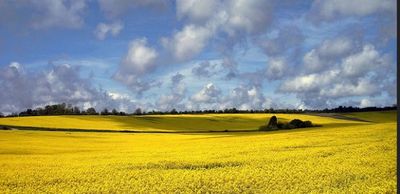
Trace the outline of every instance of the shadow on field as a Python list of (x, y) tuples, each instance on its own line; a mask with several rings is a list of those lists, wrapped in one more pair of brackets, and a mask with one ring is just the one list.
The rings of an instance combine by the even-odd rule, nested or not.
[(323, 126), (306, 128), (289, 129), (285, 129), (274, 131), (260, 131), (256, 128), (250, 129), (228, 129), (200, 130), (196, 129), (188, 130), (183, 131), (183, 130), (157, 131), (147, 130), (143, 131), (137, 130), (111, 130), (103, 129), (105, 130), (97, 129), (78, 129), (56, 128), (30, 127), (16, 126), (10, 126), (4, 125), (0, 126), (0, 129), (9, 130), (19, 130), (42, 131), (50, 131), (67, 132), (102, 133), (114, 133), (147, 134), (169, 134), (192, 135), (210, 135), (210, 137), (201, 137), (197, 139), (204, 139), (217, 138), (228, 137), (249, 136), (270, 134), (289, 133), (294, 133), (307, 131), (314, 130), (325, 130), (331, 128), (344, 127), (360, 125), (367, 125), (372, 123), (333, 123), (331, 124), (324, 124)]
[[(229, 131), (238, 130), (238, 131), (254, 129), (263, 124), (267, 118), (254, 118), (235, 116), (227, 116), (215, 118), (211, 117), (208, 115), (196, 115), (197, 117), (192, 117), (192, 115), (169, 115), (165, 116), (151, 115), (146, 115), (144, 116), (102, 116), (101, 119), (109, 122), (116, 123), (124, 130), (137, 131), (160, 131), (183, 132), (200, 132), (198, 131), (206, 132), (223, 131), (228, 129)], [(82, 116), (73, 118), (84, 121), (94, 121), (98, 120), (98, 116)], [(210, 125), (213, 128), (210, 130)]]
[(181, 133), (177, 132), (176, 134), (189, 135), (210, 135), (210, 137), (204, 137), (194, 138), (197, 139), (207, 139), (222, 138), (229, 137), (250, 136), (255, 136), (271, 134), (295, 133), (299, 133), (308, 131), (317, 130), (326, 130), (331, 128), (346, 127), (356, 126), (363, 125), (369, 125), (367, 122), (366, 124), (360, 123), (336, 123), (334, 124), (325, 124), (322, 126), (306, 128), (286, 129), (279, 130), (273, 131), (260, 131), (256, 129), (252, 130), (244, 131), (239, 131), (217, 132), (212, 132), (190, 133)]

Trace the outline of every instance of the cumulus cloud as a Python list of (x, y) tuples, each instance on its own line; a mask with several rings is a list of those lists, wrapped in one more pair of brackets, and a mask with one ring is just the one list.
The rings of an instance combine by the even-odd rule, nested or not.
[(177, 14), (178, 18), (188, 18), (190, 22), (196, 22), (200, 21), (217, 24), (220, 29), (232, 36), (242, 33), (257, 33), (265, 31), (270, 22), (272, 17), (270, 13), (273, 7), (273, 3), (269, 1), (251, 0), (216, 1), (191, 0), (189, 1), (177, 1)]
[[(132, 40), (123, 55), (113, 77), (139, 96), (155, 87), (160, 87), (151, 97), (155, 102), (139, 105), (166, 110), (170, 109), (235, 107), (245, 109), (275, 106), (271, 101), (272, 97), (264, 95), (277, 88), (278, 95), (294, 94), (300, 101), (299, 106), (325, 107), (356, 97), (355, 103), (359, 104), (363, 98), (375, 103), (382, 92), (394, 98), (397, 94), (396, 87), (395, 66), (391, 55), (397, 22), (394, 18), (396, 11), (396, 1), (354, 1), (334, 0), (294, 3), (290, 1), (277, 2), (266, 0), (179, 0), (175, 2), (164, 0), (97, 0), (98, 8), (106, 17), (104, 23), (98, 23), (93, 33), (100, 41), (118, 35), (124, 27), (122, 21), (141, 18), (124, 18), (123, 15), (142, 9), (159, 11), (169, 6), (177, 6), (165, 12), (168, 19), (167, 23), (156, 29), (157, 33), (145, 37)], [(0, 1), (1, 27), (9, 25), (29, 26), (39, 29), (47, 29), (53, 27), (78, 28), (85, 24), (84, 15), (97, 13), (98, 9), (85, 12), (88, 5), (94, 5), (86, 0), (56, 0), (52, 1), (24, 0), (16, 2)], [(96, 102), (100, 106), (100, 101), (94, 99), (103, 99), (106, 105), (120, 102), (129, 103), (130, 97), (116, 92), (105, 92), (64, 86), (64, 82), (73, 82), (64, 77), (79, 76), (72, 73), (64, 76), (63, 72), (73, 67), (62, 66), (32, 76), (18, 63), (12, 63), (1, 71), (2, 80), (15, 79), (27, 93), (21, 96), (39, 96), (50, 101), (56, 99), (50, 91), (57, 91), (89, 106)], [(200, 79), (195, 84), (205, 85), (194, 93), (186, 80)], [(24, 79), (37, 79), (47, 87), (38, 87)], [(325, 21), (317, 27), (304, 16), (309, 15), (318, 22)], [(170, 11), (176, 11), (176, 21), (170, 21)], [(178, 64), (184, 66), (182, 73), (170, 72), (179, 69)], [(304, 12), (312, 4), (311, 13)], [(344, 22), (328, 22), (342, 18)], [(166, 21), (156, 19), (153, 24)], [(42, 88), (32, 92), (28, 88)], [(4, 81), (2, 87), (6, 87), (9, 81)], [(76, 53), (65, 52), (73, 57)], [(64, 91), (57, 88), (72, 88)], [(194, 59), (202, 62), (193, 64)], [(166, 72), (170, 77), (164, 80)]]
[[(214, 46), (213, 38), (218, 37), (225, 37), (220, 40), (225, 43), (230, 42), (241, 42), (235, 40), (244, 38), (248, 35), (260, 34), (268, 29), (266, 27), (270, 24), (271, 16), (268, 11), (272, 9), (272, 3), (268, 1), (251, 0), (247, 1), (238, 0), (232, 1), (202, 1), (194, 0), (192, 1), (177, 1), (176, 5), (177, 13), (177, 18), (184, 21), (182, 28), (174, 32), (171, 37), (162, 37), (160, 41), (164, 50), (160, 51), (162, 54), (162, 64), (172, 64), (186, 62), (198, 56), (205, 48)], [(231, 60), (226, 60), (222, 66), (227, 68), (228, 72), (226, 78), (230, 79), (234, 78), (237, 74), (236, 64), (232, 58), (226, 55)], [(137, 76), (124, 76), (124, 71), (120, 68), (116, 74), (118, 79), (125, 83), (129, 80), (136, 80)], [(228, 44), (222, 44), (220, 41), (219, 45), (228, 48)], [(148, 74), (152, 71), (143, 71), (142, 74)], [(198, 73), (206, 73), (198, 69)], [(146, 84), (143, 78), (141, 84)], [(223, 50), (228, 50), (230, 49), (220, 49)]]
[(323, 86), (331, 83), (340, 73), (340, 71), (336, 70), (332, 70), (330, 71), (326, 71), (321, 74), (310, 74), (306, 75), (298, 76), (292, 79), (289, 79), (283, 82), (282, 83), (279, 89), (280, 91), (285, 92), (309, 92), (313, 91), (318, 90)]
[(180, 61), (184, 61), (192, 58), (201, 52), (207, 44), (213, 33), (211, 30), (205, 27), (190, 24), (186, 26), (180, 31), (175, 34), (172, 39), (163, 38), (163, 46), (172, 51), (172, 55), (174, 56), (176, 60)]
[(221, 95), (221, 90), (218, 88), (212, 83), (209, 83), (203, 87), (199, 92), (193, 95), (191, 99), (195, 102), (200, 103), (216, 103), (219, 98), (220, 93)]
[(177, 1), (177, 15), (178, 19), (187, 18), (188, 22), (183, 28), (175, 33), (172, 38), (163, 38), (162, 40), (163, 46), (172, 51), (172, 55), (179, 61), (183, 61), (191, 59), (199, 54), (208, 44), (212, 37), (221, 33), (225, 34), (227, 38), (224, 42), (233, 42), (238, 43), (235, 40), (248, 35), (260, 33), (266, 31), (272, 17), (269, 12), (272, 8), (272, 3), (268, 1), (250, 0), (245, 1), (241, 0), (229, 1), (211, 1), (192, 0), (188, 1)]
[(239, 109), (245, 110), (256, 109), (263, 109), (271, 107), (272, 103), (272, 101), (270, 98), (266, 98), (263, 93), (260, 87), (253, 86), (247, 85), (249, 86), (240, 85), (242, 86), (236, 87), (230, 91), (229, 95), (224, 96), (222, 102), (224, 102), (220, 105), (225, 108), (228, 108), (235, 107)]
[(151, 78), (145, 77), (132, 73), (125, 72), (121, 71), (117, 71), (113, 76), (113, 80), (114, 79), (122, 83), (126, 86), (132, 91), (135, 92), (137, 97), (142, 97), (143, 93), (148, 90), (155, 87), (160, 87), (162, 83), (158, 81)]
[(57, 65), (52, 66), (44, 71), (40, 72), (31, 72), (25, 69), (21, 63), (13, 62), (10, 64), (2, 68), (0, 72), (0, 90), (2, 91), (0, 94), (0, 111), (8, 113), (21, 111), (27, 108), (33, 108), (53, 103), (60, 103), (64, 102), (79, 106), (83, 108), (87, 108), (87, 106), (93, 106), (100, 110), (100, 109), (105, 107), (112, 108), (117, 108), (127, 110), (131, 106), (132, 102), (126, 98), (115, 99), (105, 91), (103, 91), (93, 86), (91, 80), (80, 76), (80, 69), (67, 64)]
[(352, 96), (370, 96), (376, 94), (380, 94), (379, 90), (379, 86), (377, 84), (366, 78), (361, 78), (363, 79), (359, 79), (356, 83), (349, 82), (345, 82), (332, 84), (331, 88), (322, 88), (320, 91), (320, 95), (329, 98), (347, 97)]
[(183, 101), (186, 97), (186, 85), (182, 82), (185, 77), (185, 76), (179, 73), (175, 73), (177, 74), (171, 76), (170, 79), (170, 84), (169, 93), (167, 94), (161, 94), (157, 101), (155, 103), (156, 108), (159, 110), (165, 111), (169, 111), (173, 109), (174, 108), (179, 110), (183, 110), (186, 108), (184, 103)]
[(304, 66), (308, 72), (318, 72), (327, 68), (334, 65), (337, 61), (339, 59), (347, 55), (352, 52), (355, 48), (355, 42), (351, 40), (347, 37), (336, 37), (336, 38), (324, 40), (317, 48), (312, 49), (306, 53), (303, 57), (303, 62)]
[[(279, 92), (296, 94), (298, 98), (308, 106), (313, 108), (324, 107), (331, 105), (338, 99), (359, 96), (376, 96), (383, 95), (385, 90), (387, 91), (388, 84), (392, 78), (388, 74), (388, 69), (393, 68), (394, 65), (387, 54), (381, 54), (370, 44), (365, 44), (360, 51), (342, 57), (341, 61), (327, 69), (319, 73), (310, 73), (303, 75), (299, 75), (294, 78), (287, 79), (282, 82), (278, 89)], [(376, 78), (380, 80), (380, 82), (375, 82)]]
[(283, 77), (287, 71), (287, 67), (288, 67), (284, 58), (280, 58), (276, 57), (278, 58), (270, 58), (269, 62), (268, 63), (267, 70), (266, 74), (269, 79), (279, 79)]
[(180, 20), (187, 17), (190, 21), (196, 22), (204, 22), (208, 20), (217, 10), (220, 3), (219, 1), (211, 0), (177, 0), (176, 3), (177, 16)]
[(370, 107), (375, 105), (375, 103), (370, 100), (366, 98), (365, 98), (360, 101), (360, 105), (358, 106), (363, 107)]
[(33, 27), (38, 28), (45, 28), (57, 26), (58, 27), (75, 28), (79, 27), (83, 25), (84, 21), (82, 17), (86, 4), (85, 0), (75, 0), (71, 1), (55, 0), (32, 0), (32, 5), (35, 9), (35, 11), (33, 23)]
[(153, 80), (146, 76), (146, 74), (153, 71), (157, 67), (157, 63), (158, 53), (154, 48), (147, 46), (147, 38), (140, 38), (132, 41), (129, 45), (128, 51), (122, 60), (117, 71), (113, 76), (114, 79), (124, 84), (129, 88), (137, 93), (138, 96), (141, 96), (143, 92), (144, 92), (155, 86), (160, 86), (161, 83)]
[(287, 76), (290, 76), (298, 71), (292, 70), (295, 68), (288, 68), (291, 67), (295, 67), (299, 62), (299, 56), (303, 48), (302, 47), (305, 37), (302, 32), (297, 26), (293, 25), (283, 25), (285, 26), (279, 27), (277, 31), (271, 31), (276, 33), (276, 35), (270, 35), (274, 33), (269, 33), (268, 39), (263, 36), (256, 38), (255, 44), (268, 56), (267, 65), (265, 69), (266, 74), (261, 76), (272, 80), (279, 80)]
[(136, 74), (144, 73), (145, 72), (149, 71), (156, 65), (155, 61), (158, 55), (158, 53), (155, 49), (148, 46), (147, 45), (147, 40), (146, 38), (142, 38), (140, 39), (136, 39), (132, 41), (129, 45), (129, 48), (127, 53), (123, 59), (122, 64), (126, 69), (132, 71)]
[(85, 22), (83, 17), (87, 6), (87, 0), (23, 0), (19, 1), (0, 1), (0, 11), (3, 15), (0, 19), (0, 25), (4, 25), (8, 27), (15, 27), (19, 28), (28, 26), (37, 29), (46, 29), (55, 27), (75, 29), (81, 27)]
[(312, 6), (311, 12), (316, 15), (312, 17), (317, 17), (318, 20), (331, 20), (342, 17), (348, 17), (353, 16), (360, 17), (369, 15), (377, 13), (394, 12), (396, 11), (396, 0), (383, 0), (379, 1), (371, 0), (354, 0), (350, 1), (344, 0), (315, 0)]
[(128, 0), (98, 0), (98, 3), (101, 10), (109, 17), (116, 17), (121, 15), (133, 8), (144, 7), (158, 9), (163, 9), (168, 5), (168, 1), (166, 0), (134, 0), (136, 1)]
[(212, 64), (208, 61), (204, 61), (200, 63), (193, 67), (191, 71), (194, 76), (201, 78), (201, 77), (208, 78), (212, 76), (217, 74), (220, 70), (218, 69), (217, 64)]
[(267, 55), (272, 56), (282, 55), (284, 54), (289, 50), (300, 47), (303, 42), (305, 38), (302, 31), (296, 26), (284, 26), (280, 28), (276, 37), (263, 40), (262, 40), (258, 43), (261, 48), (262, 48)]
[(252, 34), (257, 33), (264, 32), (271, 21), (272, 17), (271, 13), (273, 7), (273, 3), (269, 1), (251, 0), (237, 0), (233, 1), (227, 1), (227, 8), (226, 12), (229, 14), (228, 21), (223, 27), (230, 36), (235, 35), (243, 32)]
[(353, 44), (351, 40), (349, 38), (345, 37), (340, 37), (338, 38), (325, 40), (319, 48), (318, 50), (320, 55), (324, 57), (338, 57), (342, 56), (347, 53), (353, 48)]
[(175, 75), (171, 77), (172, 88), (173, 87), (175, 87), (180, 84), (182, 80), (183, 80), (185, 76), (179, 73), (176, 73)]
[(314, 49), (312, 49), (312, 50), (306, 53), (303, 58), (303, 63), (305, 68), (309, 71), (313, 72), (321, 70), (324, 66), (325, 65), (323, 61), (321, 60), (319, 55), (317, 51)]
[(100, 40), (104, 40), (107, 36), (108, 35), (117, 36), (121, 31), (124, 27), (122, 23), (123, 22), (114, 22), (112, 23), (108, 23), (110, 24), (104, 23), (99, 23), (96, 28), (94, 32), (95, 36)]
[(364, 74), (375, 69), (380, 70), (376, 68), (385, 68), (389, 66), (389, 61), (387, 57), (385, 56), (380, 56), (380, 55), (373, 45), (369, 44), (368, 44), (364, 46), (362, 51), (353, 55), (346, 57), (343, 61), (341, 65), (343, 70), (343, 74), (347, 76), (359, 76)]

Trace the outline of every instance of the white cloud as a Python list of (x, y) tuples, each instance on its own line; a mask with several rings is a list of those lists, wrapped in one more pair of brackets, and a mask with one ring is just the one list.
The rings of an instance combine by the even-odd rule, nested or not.
[(347, 55), (351, 54), (351, 52), (354, 48), (353, 43), (349, 38), (345, 37), (337, 37), (337, 38), (325, 40), (316, 48), (313, 49), (306, 53), (303, 58), (303, 64), (308, 72), (318, 72), (332, 66), (336, 63), (338, 58), (341, 58)]
[(271, 20), (272, 16), (271, 12), (274, 4), (270, 1), (254, 0), (242, 0), (222, 1), (200, 0), (189, 0), (187, 1), (177, 1), (177, 14), (178, 18), (188, 18), (190, 22), (197, 23), (200, 21), (203, 23), (213, 24), (214, 26), (227, 33), (231, 36), (235, 36), (242, 33), (249, 33), (251, 34), (265, 31)]
[(230, 108), (235, 107), (239, 109), (245, 110), (256, 109), (260, 109), (269, 108), (272, 104), (271, 99), (264, 97), (263, 93), (259, 87), (251, 86), (241, 86), (234, 88), (229, 94), (223, 97), (222, 104), (221, 106), (225, 108)]
[(317, 14), (318, 19), (326, 20), (330, 20), (335, 19), (339, 17), (354, 16), (365, 16), (376, 13), (395, 12), (396, 10), (396, 0), (378, 0), (380, 1), (372, 0), (354, 0), (350, 1), (346, 0), (316, 0), (312, 6), (312, 12)]
[(192, 96), (192, 100), (199, 103), (213, 103), (217, 101), (220, 94), (221, 94), (221, 90), (216, 87), (213, 83), (209, 83), (203, 87), (199, 92)]
[(322, 69), (324, 65), (319, 56), (316, 50), (314, 49), (312, 49), (312, 50), (306, 53), (303, 58), (303, 63), (305, 68), (309, 71), (313, 72), (318, 71)]
[(83, 25), (84, 21), (82, 17), (85, 7), (86, 9), (86, 4), (85, 0), (73, 0), (69, 1), (59, 0), (31, 0), (35, 13), (33, 19), (33, 27), (38, 28), (60, 27), (71, 28), (77, 28)]
[(354, 84), (351, 82), (345, 82), (333, 84), (333, 85), (329, 87), (321, 88), (320, 95), (329, 98), (347, 97), (350, 96), (368, 96), (376, 94), (380, 94), (379, 90), (379, 86), (375, 83), (373, 83), (369, 80), (366, 78), (364, 78), (359, 80)]
[[(384, 98), (379, 98), (369, 97), (365, 97), (367, 98), (362, 98), (359, 102), (358, 106), (361, 107), (376, 107), (393, 106), (391, 105), (396, 104), (396, 101), (392, 101), (388, 99)], [(355, 102), (351, 104), (355, 104), (357, 102)], [(394, 104), (389, 104), (389, 103), (393, 103)]]
[(84, 107), (84, 105), (94, 106), (99, 110), (105, 107), (110, 108), (117, 108), (127, 110), (135, 104), (126, 98), (118, 98), (114, 95), (98, 89), (93, 86), (90, 79), (81, 78), (79, 68), (66, 64), (52, 66), (51, 68), (40, 72), (29, 72), (24, 69), (23, 65), (13, 62), (7, 66), (0, 69), (0, 97), (0, 111), (7, 113), (15, 112), (19, 112), (27, 108), (34, 108), (38, 106), (42, 106), (54, 103), (70, 103), (77, 106)]
[(364, 46), (362, 51), (353, 55), (346, 57), (343, 61), (341, 65), (343, 69), (343, 73), (347, 76), (359, 76), (365, 74), (365, 73), (370, 71), (381, 64), (383, 62), (379, 54), (375, 49), (373, 45), (368, 44)]
[(166, 48), (171, 50), (174, 56), (178, 61), (182, 61), (190, 59), (200, 53), (207, 44), (213, 33), (211, 30), (205, 27), (190, 24), (186, 26), (180, 31), (175, 34), (172, 39), (163, 39), (163, 43)]
[(148, 74), (152, 72), (160, 65), (159, 54), (156, 49), (149, 46), (146, 38), (139, 38), (141, 39), (136, 39), (130, 42), (128, 50), (126, 54), (122, 59), (117, 72), (113, 75), (113, 79), (118, 81), (122, 83), (128, 87), (128, 88), (137, 93), (138, 97), (142, 96), (143, 92), (147, 91), (153, 87), (159, 87), (162, 83), (151, 78)]
[(333, 39), (325, 40), (322, 44), (318, 49), (318, 53), (323, 57), (339, 57), (350, 52), (353, 47), (353, 43), (352, 42), (349, 38), (345, 37), (340, 37)]
[(119, 34), (124, 27), (122, 23), (123, 22), (114, 22), (109, 24), (103, 23), (99, 23), (96, 28), (94, 32), (95, 36), (100, 40), (104, 40), (109, 34), (115, 37), (116, 36)]
[(194, 76), (201, 78), (210, 78), (210, 77), (215, 75), (219, 72), (221, 71), (221, 65), (218, 66), (218, 64), (212, 63), (209, 62), (211, 61), (204, 61), (200, 63), (193, 67), (191, 71)]
[(183, 28), (174, 34), (172, 38), (162, 38), (161, 42), (167, 50), (169, 50), (177, 61), (183, 61), (191, 59), (196, 56), (205, 49), (212, 37), (219, 33), (224, 33), (228, 35), (225, 39), (236, 39), (242, 36), (259, 33), (266, 31), (272, 17), (269, 13), (272, 7), (272, 3), (268, 1), (251, 0), (219, 1), (208, 1), (191, 0), (189, 1), (177, 1), (177, 17), (181, 19), (184, 18), (188, 18), (188, 21)]
[(280, 91), (285, 92), (309, 92), (311, 91), (320, 89), (320, 87), (330, 83), (338, 76), (340, 72), (337, 70), (333, 70), (331, 71), (327, 71), (321, 74), (312, 74), (300, 76), (296, 77), (292, 79), (286, 80), (282, 83), (279, 89)]
[(161, 94), (157, 101), (155, 102), (155, 106), (156, 106), (158, 110), (166, 111), (170, 111), (174, 108), (178, 110), (184, 110), (185, 108), (183, 101), (186, 97), (186, 92), (187, 92), (185, 83), (183, 83), (183, 81), (185, 77), (184, 75), (180, 73), (173, 74), (175, 75), (170, 76), (170, 84), (171, 82), (169, 89), (168, 94), (165, 93)]
[(279, 79), (283, 77), (285, 75), (285, 71), (287, 71), (287, 67), (285, 59), (281, 57), (277, 57), (273, 58), (270, 58), (268, 62), (267, 70), (266, 74), (269, 79)]
[(302, 44), (305, 38), (302, 31), (296, 26), (290, 25), (288, 26), (284, 26), (280, 28), (276, 37), (272, 38), (265, 39), (258, 42), (259, 45), (264, 51), (267, 55), (272, 56), (282, 55), (293, 49), (297, 49), (297, 48), (301, 47)]
[[(149, 89), (148, 87), (157, 86), (160, 84), (147, 83), (154, 81), (143, 76), (150, 77), (149, 73), (157, 66), (155, 62), (160, 57), (159, 61), (164, 64), (169, 63), (178, 63), (190, 60), (199, 55), (209, 44), (218, 33), (226, 33), (230, 38), (235, 39), (243, 34), (253, 34), (265, 31), (271, 16), (264, 13), (272, 7), (270, 2), (258, 1), (245, 1), (237, 0), (235, 1), (214, 2), (210, 1), (178, 1), (176, 5), (177, 7), (177, 17), (183, 20), (185, 17), (188, 22), (183, 23), (183, 28), (177, 31), (170, 37), (165, 37), (161, 38), (161, 44), (165, 50), (161, 52), (160, 56), (156, 50), (148, 46), (146, 41), (141, 41), (132, 45), (127, 54), (122, 60), (121, 66), (115, 74), (114, 79), (118, 80), (128, 86), (135, 91), (143, 92)], [(230, 66), (222, 65), (229, 68), (228, 78), (235, 77), (235, 70), (231, 64)], [(104, 0), (98, 3), (103, 4), (102, 9), (109, 9), (103, 5), (107, 4)], [(126, 7), (138, 5), (125, 4)], [(202, 10), (208, 10), (205, 14)], [(138, 4), (142, 4), (139, 0)]]
[(158, 81), (147, 77), (144, 77), (140, 74), (135, 74), (134, 72), (124, 71), (122, 67), (113, 75), (113, 79), (118, 81), (122, 83), (128, 87), (131, 90), (135, 92), (137, 97), (141, 97), (144, 91), (145, 92), (154, 87), (159, 87), (162, 83)]
[(159, 9), (163, 9), (167, 6), (168, 2), (167, 0), (115, 0), (98, 0), (99, 6), (102, 11), (109, 17), (115, 17), (119, 16), (123, 14), (131, 9), (141, 7), (145, 7)]
[(150, 47), (147, 46), (147, 39), (145, 38), (140, 38), (142, 39), (136, 39), (134, 40), (129, 44), (129, 48), (127, 53), (123, 59), (122, 63), (125, 68), (132, 71), (136, 74), (139, 74), (150, 71), (155, 65), (156, 67), (156, 60), (158, 56), (158, 52), (154, 49)]
[(268, 1), (256, 0), (236, 0), (232, 1), (227, 1), (226, 4), (227, 9), (226, 12), (228, 13), (229, 17), (227, 24), (224, 27), (227, 33), (231, 35), (236, 35), (237, 33), (244, 32), (252, 34), (261, 32), (265, 31), (267, 26), (270, 22), (272, 17), (270, 13), (271, 13), (273, 7), (272, 2)]
[[(330, 55), (340, 55), (344, 59), (337, 58), (330, 62), (331, 66), (323, 68), (321, 73), (308, 73), (284, 80), (278, 88), (278, 92), (293, 93), (307, 106), (312, 107), (325, 107), (339, 99), (351, 97), (359, 97), (378, 96), (383, 94), (383, 91), (386, 91), (391, 78), (388, 74), (393, 65), (388, 55), (383, 55), (378, 52), (372, 44), (366, 44), (357, 52), (347, 52), (347, 55), (342, 54), (341, 49), (329, 49), (325, 47), (326, 51), (330, 50)], [(315, 50), (313, 50), (304, 56), (305, 65), (316, 63), (322, 59), (313, 59)], [(328, 61), (325, 56), (323, 60)], [(378, 82), (375, 80), (381, 80)]]
[(115, 100), (124, 99), (129, 99), (129, 95), (116, 92), (110, 92), (106, 93), (111, 97), (111, 99)]
[(186, 17), (192, 21), (197, 22), (202, 22), (206, 21), (215, 14), (220, 3), (218, 0), (177, 0), (176, 3), (176, 10), (178, 18), (181, 19)]

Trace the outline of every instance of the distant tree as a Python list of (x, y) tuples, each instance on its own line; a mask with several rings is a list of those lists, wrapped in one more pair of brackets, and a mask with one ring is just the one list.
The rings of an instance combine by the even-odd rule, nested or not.
[(177, 114), (178, 113), (176, 109), (174, 108), (169, 112), (172, 114)]
[(91, 115), (97, 115), (97, 113), (95, 109), (96, 108), (90, 107), (92, 108), (88, 108), (86, 111), (86, 114)]
[(63, 115), (67, 113), (67, 107), (66, 103), (61, 103), (63, 104), (59, 104), (53, 105), (53, 108), (56, 115)]
[(136, 115), (141, 115), (142, 114), (142, 110), (139, 108), (137, 108), (134, 113)]
[(118, 115), (119, 114), (117, 110), (115, 108), (111, 110), (113, 111), (111, 113), (114, 115)]
[(67, 108), (66, 106), (64, 114), (70, 115), (73, 114), (73, 108), (72, 104), (67, 104)]
[(3, 117), (4, 117), (4, 115), (1, 111), (0, 113), (0, 118)]
[(107, 108), (105, 108), (102, 112), (101, 110), (101, 115), (109, 115), (109, 112)]
[(40, 107), (39, 107), (35, 109), (35, 111), (37, 114), (37, 115), (41, 116), (39, 115), (44, 115), (44, 109)]
[(81, 114), (81, 112), (79, 108), (80, 107), (75, 106), (74, 108), (73, 106), (73, 114), (77, 115)]

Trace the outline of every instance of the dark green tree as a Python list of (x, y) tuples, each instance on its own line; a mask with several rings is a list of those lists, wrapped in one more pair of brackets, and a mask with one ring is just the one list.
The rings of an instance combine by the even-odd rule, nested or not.
[(90, 107), (92, 108), (88, 108), (86, 111), (86, 114), (91, 115), (97, 115), (97, 113), (95, 109), (96, 108)]
[(138, 107), (135, 111), (135, 115), (141, 115), (142, 114), (142, 110), (139, 108)]

